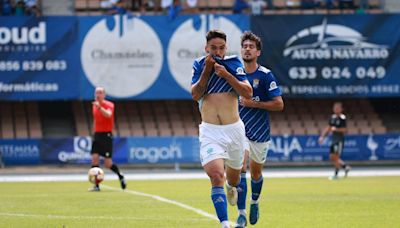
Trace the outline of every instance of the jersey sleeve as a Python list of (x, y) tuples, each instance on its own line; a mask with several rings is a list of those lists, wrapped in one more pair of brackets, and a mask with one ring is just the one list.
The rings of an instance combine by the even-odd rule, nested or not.
[(111, 111), (112, 115), (114, 112), (114, 106), (115, 108), (114, 103), (110, 102), (107, 102), (105, 105), (105, 107), (106, 109)]
[(347, 124), (346, 121), (346, 117), (343, 117), (342, 119), (341, 117), (340, 126), (338, 127), (342, 128), (346, 128)]
[(199, 79), (201, 74), (202, 68), (199, 62), (197, 60), (195, 61), (194, 62), (192, 68), (192, 79), (191, 83), (192, 85), (196, 83)]
[(265, 75), (266, 81), (266, 93), (268, 94), (268, 98), (271, 99), (275, 97), (281, 96), (282, 94), (277, 82), (272, 72), (270, 72)]
[(229, 62), (228, 68), (227, 70), (240, 81), (244, 81), (247, 80), (246, 74), (244, 70), (244, 67), (242, 63), (239, 59), (240, 58), (236, 57), (231, 59), (233, 60)]

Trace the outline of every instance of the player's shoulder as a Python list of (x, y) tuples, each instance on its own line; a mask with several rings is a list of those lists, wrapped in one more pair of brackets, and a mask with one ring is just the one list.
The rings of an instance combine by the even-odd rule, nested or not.
[(197, 58), (194, 60), (194, 66), (196, 64), (200, 64), (200, 66), (203, 62), (204, 63), (206, 56), (202, 56)]
[(241, 64), (240, 58), (236, 55), (228, 55), (230, 56), (225, 56), (223, 60), (226, 62), (231, 63), (239, 63)]
[(242, 62), (241, 62), (239, 57), (236, 55), (228, 55), (230, 56), (225, 56), (223, 60), (224, 61), (226, 65), (230, 66), (236, 73), (238, 75), (246, 75)]
[(260, 64), (257, 70), (259, 72), (263, 74), (266, 74), (267, 75), (271, 73), (271, 70), (261, 65)]
[(114, 102), (113, 102), (109, 100), (104, 100), (105, 105), (107, 105), (109, 107), (114, 107)]
[(338, 114), (340, 115), (334, 114), (332, 114), (331, 117), (333, 119), (340, 118), (338, 119), (346, 120), (346, 116), (343, 114)]
[(201, 72), (202, 67), (204, 64), (206, 56), (202, 56), (194, 60), (193, 65), (193, 69), (196, 70), (200, 70)]
[(268, 80), (274, 80), (274, 77), (271, 70), (263, 66), (259, 65), (258, 69), (257, 70), (257, 74), (261, 77)]
[(224, 57), (224, 60), (239, 60), (240, 61), (239, 57), (237, 56), (239, 55), (228, 55)]
[(271, 81), (275, 81), (276, 80), (274, 76), (273, 75), (271, 70), (263, 66), (259, 65), (259, 66), (256, 72), (258, 76), (261, 80)]

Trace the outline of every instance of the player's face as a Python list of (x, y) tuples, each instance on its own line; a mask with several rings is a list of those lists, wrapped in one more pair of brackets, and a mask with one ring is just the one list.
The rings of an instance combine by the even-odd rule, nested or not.
[(219, 38), (215, 38), (208, 41), (206, 46), (205, 49), (206, 53), (217, 57), (222, 58), (225, 56), (226, 50), (226, 43), (224, 39)]
[(241, 55), (244, 62), (249, 62), (256, 61), (257, 59), (260, 55), (261, 51), (259, 50), (257, 50), (256, 42), (254, 41), (249, 40), (245, 40), (242, 45), (241, 50)]
[(104, 100), (105, 96), (105, 91), (103, 89), (99, 88), (98, 87), (95, 91), (95, 98), (97, 101), (101, 101)]
[(343, 110), (342, 105), (338, 103), (335, 103), (333, 107), (333, 112), (336, 114), (341, 114)]

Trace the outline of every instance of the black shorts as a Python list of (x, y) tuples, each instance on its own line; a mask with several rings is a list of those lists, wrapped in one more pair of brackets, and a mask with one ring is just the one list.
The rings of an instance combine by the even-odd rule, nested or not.
[(92, 145), (91, 154), (95, 154), (96, 153), (103, 157), (110, 158), (112, 157), (113, 146), (112, 133), (110, 132), (98, 132), (94, 134), (94, 139)]
[(341, 155), (342, 151), (343, 151), (344, 143), (343, 141), (338, 141), (340, 142), (333, 142), (330, 147), (330, 154), (336, 154)]

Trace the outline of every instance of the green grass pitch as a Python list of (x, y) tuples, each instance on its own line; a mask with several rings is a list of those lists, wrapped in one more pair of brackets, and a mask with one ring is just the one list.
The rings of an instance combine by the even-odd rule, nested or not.
[[(218, 222), (186, 209), (150, 198), (110, 189), (104, 189), (100, 192), (87, 192), (89, 182), (40, 182), (6, 183), (2, 182), (0, 186), (0, 227), (141, 227), (220, 227)], [(400, 227), (400, 177), (361, 177), (330, 181), (325, 178), (297, 178), (265, 179), (260, 206), (261, 212), (259, 223), (255, 227)], [(214, 210), (210, 197), (210, 186), (208, 180), (192, 180), (128, 181), (128, 189), (140, 192), (156, 195), (188, 205), (214, 215)], [(237, 213), (236, 208), (229, 206), (229, 219), (235, 222)], [(104, 181), (105, 186), (119, 187), (118, 182), (114, 181)]]

